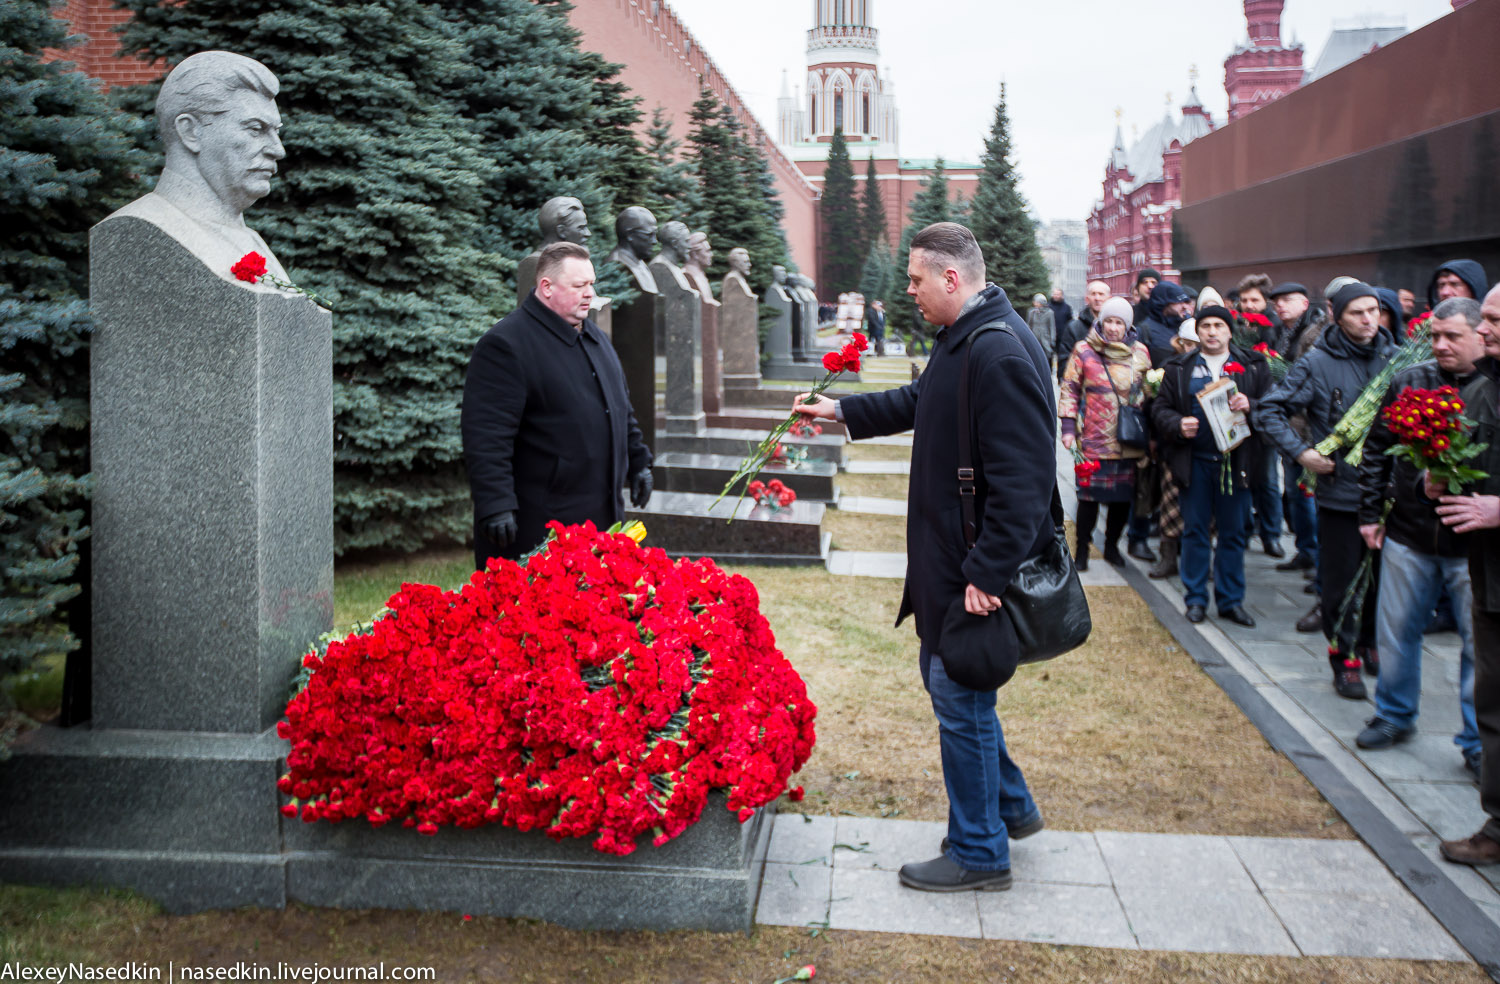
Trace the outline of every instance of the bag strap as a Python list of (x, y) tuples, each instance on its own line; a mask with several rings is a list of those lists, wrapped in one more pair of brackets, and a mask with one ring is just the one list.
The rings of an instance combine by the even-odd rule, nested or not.
[[(983, 332), (991, 330), (1006, 331), (1014, 336), (1014, 332), (1004, 321), (978, 326), (966, 337), (958, 390), (958, 464), (957, 475), (966, 550), (972, 550), (977, 539), (978, 529), (976, 511), (977, 488), (971, 441), (969, 388), (969, 359), (974, 340)], [(1064, 525), (1064, 515), (1057, 484), (1054, 479), (1050, 508), (1054, 528)]]

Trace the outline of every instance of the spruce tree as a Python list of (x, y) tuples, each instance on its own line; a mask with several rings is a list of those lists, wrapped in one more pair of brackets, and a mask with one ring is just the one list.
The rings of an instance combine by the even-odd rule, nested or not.
[(882, 238), (872, 242), (862, 270), (858, 291), (866, 298), (866, 305), (877, 299), (885, 300), (893, 288), (895, 280), (893, 263), (889, 248)]
[(1012, 151), (1006, 103), (1004, 83), (981, 161), (982, 169), (973, 200), (968, 205), (968, 223), (985, 255), (987, 278), (1004, 289), (1012, 300), (1048, 291), (1050, 278), (1036, 241), (1035, 228), (1017, 184), (1017, 177), (1011, 157)]
[(909, 221), (904, 229), (890, 289), (886, 299), (889, 332), (928, 330), (918, 314), (913, 303), (904, 293), (907, 285), (911, 243), (917, 232), (931, 224), (953, 220), (944, 160), (940, 157), (933, 163), (933, 175), (922, 182), (920, 191), (913, 197), (908, 209)]
[(855, 193), (853, 172), (846, 141), (841, 128), (836, 128), (830, 146), (819, 209), (821, 220), (821, 261), (820, 286), (824, 296), (831, 297), (853, 289), (858, 280), (868, 242), (865, 225)]
[[(64, 61), (42, 62), (42, 52), (67, 48), (65, 23), (53, 17), (49, 0), (7, 0), (0, 13), (0, 164), (7, 178), (0, 185), (0, 224), (8, 231), (0, 256), (0, 517), (0, 678), (26, 669), (39, 658), (75, 649), (63, 606), (79, 595), (78, 548), (87, 535), (89, 389), (88, 234), (92, 225), (146, 190), (140, 181), (150, 159), (136, 147), (141, 121), (110, 106), (98, 84)], [(8, 696), (0, 688), (0, 748), (3, 744)]]
[[(632, 128), (639, 120), (638, 100), (613, 79), (620, 67), (578, 47), (581, 36), (567, 18), (568, 3), (535, 3), (530, 0), (431, 0), (448, 22), (448, 31), (458, 43), (460, 70), (447, 81), (444, 90), (479, 138), (479, 150), (490, 164), (479, 244), (483, 249), (517, 261), (532, 251), (538, 242), (537, 211), (548, 199), (560, 196), (578, 197), (590, 218), (592, 252), (603, 257), (613, 245), (613, 218), (620, 204), (634, 204), (644, 195), (653, 168)], [(613, 265), (596, 264), (601, 294), (613, 297), (626, 287), (626, 273)]]
[(713, 244), (714, 260), (708, 272), (711, 282), (718, 283), (728, 270), (728, 254), (734, 247), (744, 247), (752, 260), (751, 288), (761, 292), (770, 280), (770, 265), (785, 264), (787, 249), (780, 223), (782, 208), (775, 196), (773, 181), (764, 156), (743, 137), (743, 126), (728, 107), (721, 104), (711, 91), (704, 89), (690, 116), (689, 150), (701, 196), (700, 223)]
[(653, 112), (651, 124), (647, 129), (645, 151), (653, 166), (652, 176), (641, 204), (653, 213), (659, 223), (674, 220), (683, 221), (693, 229), (701, 225), (701, 198), (691, 162), (683, 158), (680, 152), (682, 141), (672, 136), (671, 124), (664, 107), (658, 105)]
[(872, 245), (878, 241), (884, 244), (888, 257), (889, 251), (885, 206), (879, 188), (875, 164), (872, 152), (867, 159), (865, 178), (861, 201), (861, 216), (866, 242)]
[[(468, 357), (478, 336), (513, 303), (513, 262), (494, 251), (498, 242), (485, 227), (496, 167), (482, 150), (482, 140), (450, 99), (454, 80), (463, 77), (466, 48), (438, 8), (412, 0), (390, 0), (378, 5), (347, 5), (331, 0), (116, 0), (135, 15), (122, 34), (122, 53), (175, 63), (208, 48), (234, 51), (261, 61), (278, 77), (287, 157), (271, 191), (248, 215), (298, 282), (328, 298), (334, 311), (336, 549), (415, 549), (436, 540), (462, 541), (471, 529), (471, 512), (461, 453), (459, 406)], [(159, 86), (143, 85), (130, 97), (148, 107)]]

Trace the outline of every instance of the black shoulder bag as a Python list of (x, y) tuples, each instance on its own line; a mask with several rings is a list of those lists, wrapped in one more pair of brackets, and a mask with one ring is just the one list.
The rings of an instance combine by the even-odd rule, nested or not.
[[(1019, 664), (1048, 660), (1083, 645), (1093, 628), (1087, 600), (1067, 546), (1061, 502), (1055, 482), (1049, 506), (1055, 535), (1040, 555), (1024, 560), (1003, 593), (1001, 610), (984, 616), (967, 613), (962, 595), (951, 603), (945, 615), (939, 651), (947, 676), (962, 685), (977, 690), (997, 689), (1009, 680)], [(979, 327), (967, 336), (958, 394), (959, 489), (966, 549), (972, 550), (978, 535), (976, 473), (973, 464), (969, 403), (969, 357), (975, 337), (985, 330), (1011, 330), (999, 324)]]

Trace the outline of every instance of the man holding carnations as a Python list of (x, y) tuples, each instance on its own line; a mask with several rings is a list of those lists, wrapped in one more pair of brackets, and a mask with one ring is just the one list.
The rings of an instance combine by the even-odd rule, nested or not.
[(1442, 525), (1435, 510), (1436, 504), (1420, 493), (1418, 467), (1406, 458), (1386, 453), (1402, 441), (1392, 428), (1388, 412), (1409, 390), (1438, 391), (1445, 387), (1463, 387), (1475, 378), (1476, 365), (1484, 356), (1484, 343), (1478, 332), (1481, 305), (1472, 299), (1454, 297), (1438, 304), (1430, 334), (1434, 358), (1396, 374), (1368, 435), (1358, 472), (1360, 533), (1369, 548), (1382, 550), (1375, 639), (1383, 661), (1375, 690), (1375, 714), (1355, 740), (1364, 749), (1383, 749), (1408, 740), (1415, 732), (1420, 700), (1423, 631), (1445, 585), (1454, 603), (1456, 627), (1461, 640), (1459, 688), (1461, 727), (1453, 742), (1460, 748), (1466, 766), (1478, 777), (1480, 746), (1473, 705), (1473, 656), (1467, 538)]
[[(1364, 699), (1368, 694), (1359, 673), (1362, 665), (1373, 676), (1378, 669), (1374, 622), (1378, 567), (1367, 596), (1346, 598), (1355, 584), (1366, 546), (1359, 532), (1359, 485), (1356, 470), (1340, 457), (1337, 461), (1320, 453), (1314, 446), (1326, 438), (1394, 353), (1394, 339), (1379, 326), (1379, 301), (1372, 287), (1358, 282), (1343, 286), (1332, 298), (1336, 325), (1325, 332), (1310, 352), (1297, 361), (1257, 408), (1253, 423), (1275, 443), (1282, 453), (1315, 476), (1321, 588), (1321, 626), (1329, 644), (1329, 657), (1335, 691), (1348, 699)], [(1298, 415), (1306, 420), (1306, 436), (1292, 427), (1290, 421)]]
[(537, 283), (516, 310), (492, 327), (476, 346), (469, 365), (462, 406), (463, 447), (475, 512), (474, 542), (477, 568), (496, 556), (516, 560), (544, 541), (549, 520), (571, 525), (591, 521), (602, 530), (625, 518), (621, 492), (628, 482), (633, 505), (644, 508), (652, 492), (651, 455), (632, 411), (622, 367), (607, 337), (587, 318), (594, 295), (594, 270), (585, 246), (561, 241), (543, 248), (537, 263)]
[[(1500, 287), (1494, 288), (1483, 300), (1479, 330), (1487, 356), (1477, 364), (1475, 377), (1459, 392), (1473, 425), (1469, 439), (1485, 448), (1470, 464), (1488, 476), (1461, 495), (1441, 494), (1437, 511), (1444, 525), (1468, 537), (1474, 647), (1474, 709), (1481, 748), (1480, 769), (1480, 804), (1488, 818), (1483, 827), (1469, 838), (1441, 842), (1441, 854), (1451, 862), (1475, 865), (1500, 864)], [(1432, 485), (1424, 481), (1424, 493), (1430, 497), (1449, 491)]]
[[(1162, 458), (1181, 490), (1183, 525), (1180, 567), (1186, 594), (1186, 616), (1191, 623), (1203, 622), (1208, 601), (1208, 580), (1212, 569), (1215, 601), (1220, 618), (1251, 628), (1255, 623), (1244, 607), (1245, 590), (1244, 557), (1250, 522), (1250, 486), (1259, 472), (1262, 447), (1252, 435), (1228, 452), (1219, 450), (1196, 395), (1222, 378), (1232, 380), (1237, 391), (1229, 400), (1229, 409), (1247, 414), (1271, 386), (1264, 356), (1230, 343), (1235, 313), (1217, 304), (1197, 311), (1198, 349), (1167, 361), (1159, 393), (1152, 403), (1152, 416)], [(1217, 547), (1213, 547), (1212, 525), (1217, 523)]]
[[(977, 616), (998, 617), (1006, 590), (1023, 561), (1042, 554), (1055, 537), (1049, 512), (1056, 485), (1055, 460), (1036, 451), (1054, 446), (1056, 409), (1048, 357), (1000, 287), (985, 282), (985, 261), (971, 231), (956, 223), (939, 223), (921, 230), (911, 242), (908, 291), (925, 320), (940, 327), (930, 362), (918, 381), (897, 389), (806, 403), (799, 395), (794, 408), (809, 416), (843, 420), (855, 439), (914, 430), (908, 509), (907, 574), (898, 623), (915, 614), (922, 676), (939, 723), (944, 779), (950, 801), (948, 835), (940, 857), (901, 868), (903, 885), (925, 891), (1004, 890), (1012, 886), (1008, 840), (1040, 831), (1044, 823), (1021, 771), (1009, 754), (995, 710), (997, 691), (972, 690), (951, 680), (943, 667), (942, 627), (951, 604)], [(976, 540), (969, 551), (961, 519), (957, 430), (961, 369), (967, 365), (976, 488)]]

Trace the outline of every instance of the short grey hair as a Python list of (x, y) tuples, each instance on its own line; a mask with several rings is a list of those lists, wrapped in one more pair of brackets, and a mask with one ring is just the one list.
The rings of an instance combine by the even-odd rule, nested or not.
[(164, 146), (170, 146), (177, 141), (175, 119), (182, 114), (216, 115), (227, 111), (230, 97), (239, 89), (254, 92), (273, 100), (279, 92), (279, 82), (266, 66), (252, 58), (226, 51), (206, 51), (190, 56), (175, 67), (162, 83), (155, 106), (158, 134)]
[(985, 264), (981, 250), (972, 232), (961, 224), (950, 222), (941, 222), (927, 226), (916, 234), (910, 245), (910, 251), (922, 250), (929, 255), (928, 266), (933, 269), (944, 270), (951, 266), (963, 276), (966, 282), (983, 282), (985, 275)]
[(1462, 316), (1470, 328), (1476, 328), (1482, 319), (1480, 302), (1472, 298), (1451, 297), (1440, 302), (1432, 312), (1434, 319), (1443, 320), (1457, 316)]

